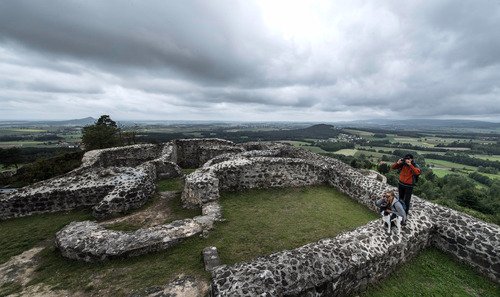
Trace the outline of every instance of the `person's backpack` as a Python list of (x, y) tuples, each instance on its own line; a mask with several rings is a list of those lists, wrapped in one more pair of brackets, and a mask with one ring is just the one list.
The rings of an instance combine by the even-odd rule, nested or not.
[[(417, 175), (413, 174), (413, 185), (417, 185), (415, 184), (417, 183), (419, 179), (419, 175)], [(415, 162), (414, 161), (414, 166), (419, 169), (420, 169), (419, 165)]]

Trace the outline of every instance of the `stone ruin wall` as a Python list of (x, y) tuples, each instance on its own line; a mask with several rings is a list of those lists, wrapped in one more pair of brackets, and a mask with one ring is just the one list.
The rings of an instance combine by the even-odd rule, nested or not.
[(134, 167), (151, 160), (158, 158), (161, 154), (165, 146), (169, 147), (171, 145), (149, 144), (137, 144), (139, 145), (134, 145), (89, 151), (85, 153), (82, 159), (82, 167), (99, 167), (103, 168), (110, 167)]
[[(413, 197), (410, 220), (400, 235), (385, 235), (381, 220), (376, 220), (354, 230), (329, 239), (325, 239), (291, 250), (283, 251), (242, 263), (218, 266), (212, 272), (212, 295), (217, 296), (255, 296), (261, 294), (284, 296), (344, 296), (361, 291), (369, 284), (379, 281), (426, 247), (433, 245), (469, 264), (488, 277), (498, 283), (500, 279), (500, 226), (489, 224), (459, 212)], [(75, 222), (60, 230), (56, 237), (56, 245), (65, 257), (86, 261), (98, 261), (110, 258), (136, 255), (167, 248), (184, 238), (211, 230), (214, 222), (221, 219), (221, 211), (218, 199), (220, 190), (238, 190), (257, 187), (277, 187), (327, 184), (337, 188), (359, 202), (376, 211), (373, 200), (392, 187), (364, 176), (349, 166), (337, 160), (286, 146), (254, 143), (231, 147), (226, 141), (217, 141), (213, 148), (200, 141), (197, 146), (182, 139), (181, 145), (165, 145), (161, 150), (154, 148), (150, 150), (161, 152), (159, 156), (146, 150), (131, 163), (126, 163), (124, 156), (121, 160), (127, 165), (146, 160), (138, 168), (148, 171), (153, 185), (155, 176), (165, 171), (161, 166), (175, 169), (168, 174), (179, 174), (178, 163), (188, 166), (199, 165), (204, 159), (192, 159), (194, 153), (209, 156), (218, 155), (187, 177), (182, 199), (187, 206), (201, 206), (203, 215), (190, 219), (176, 221), (169, 224), (128, 232), (108, 230), (93, 222)], [(104, 169), (91, 165), (81, 171)], [(89, 164), (102, 157), (88, 156)], [(112, 165), (111, 161), (97, 161), (104, 165)], [(123, 204), (118, 200), (110, 199), (117, 206)], [(131, 167), (120, 167), (125, 171)], [(75, 186), (74, 193), (80, 189)], [(68, 183), (75, 182), (69, 178)]]
[(177, 164), (183, 168), (197, 168), (201, 166), (209, 160), (221, 154), (235, 152), (241, 152), (245, 149), (234, 145), (234, 143), (230, 141), (219, 139), (180, 139), (173, 141), (177, 150)]
[[(184, 163), (198, 154), (208, 156), (243, 150), (228, 141), (217, 139), (189, 139), (160, 144), (144, 144), (90, 151), (85, 154), (80, 167), (64, 175), (30, 185), (12, 193), (0, 194), (0, 220), (42, 213), (62, 211), (85, 207), (92, 207), (94, 216), (99, 219), (108, 217), (140, 207), (146, 203), (155, 190), (155, 179), (179, 176), (183, 174), (177, 163)], [(195, 161), (200, 162), (199, 156)]]
[[(326, 239), (289, 251), (285, 251), (230, 266), (223, 265), (212, 270), (213, 280), (212, 287), (214, 296), (252, 296), (267, 294), (279, 296), (345, 296), (364, 290), (368, 284), (377, 282), (425, 248), (433, 245), (467, 263), (497, 283), (500, 278), (500, 228), (452, 210), (423, 200), (415, 196), (412, 201), (411, 219), (400, 235), (386, 236), (380, 219), (332, 239)], [(263, 152), (246, 152), (231, 156), (222, 155), (209, 162), (200, 170), (188, 176), (182, 198), (187, 205), (202, 205), (217, 201), (220, 190), (238, 190), (257, 187), (296, 186), (327, 183), (375, 211), (374, 199), (381, 196), (383, 192), (395, 189), (386, 184), (364, 176), (349, 166), (337, 160), (286, 147), (280, 150), (271, 150)], [(283, 158), (286, 154), (296, 158)]]

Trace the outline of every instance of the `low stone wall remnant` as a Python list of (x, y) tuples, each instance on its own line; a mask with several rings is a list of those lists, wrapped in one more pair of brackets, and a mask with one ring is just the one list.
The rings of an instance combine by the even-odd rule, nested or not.
[[(94, 216), (99, 219), (106, 218), (132, 210), (144, 205), (155, 191), (155, 179), (173, 177), (183, 175), (181, 169), (178, 164), (195, 157), (195, 154), (204, 154), (206, 158), (235, 151), (240, 152), (242, 148), (227, 140), (213, 139), (188, 139), (159, 144), (143, 144), (89, 151), (84, 154), (81, 167), (64, 175), (36, 183), (13, 192), (0, 194), (0, 220), (42, 213), (62, 211), (85, 207), (92, 208)], [(204, 161), (196, 155), (196, 162)]]

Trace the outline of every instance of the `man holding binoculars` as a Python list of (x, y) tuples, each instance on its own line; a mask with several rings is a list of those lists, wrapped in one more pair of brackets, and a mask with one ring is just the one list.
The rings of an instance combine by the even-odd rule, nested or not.
[(411, 197), (416, 177), (421, 174), (421, 170), (415, 163), (413, 159), (413, 155), (408, 154), (401, 158), (390, 167), (393, 169), (399, 169), (400, 171), (398, 187), (399, 194), (399, 198), (405, 202), (406, 210), (405, 208), (406, 215), (408, 215), (410, 204)]

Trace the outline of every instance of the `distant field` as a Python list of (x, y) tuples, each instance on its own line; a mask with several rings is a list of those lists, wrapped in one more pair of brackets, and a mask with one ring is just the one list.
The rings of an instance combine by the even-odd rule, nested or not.
[(448, 169), (438, 169), (432, 168), (432, 172), (437, 176), (441, 178), (448, 174), (453, 173)]
[(359, 150), (353, 149), (342, 149), (333, 153), (347, 156), (354, 156), (357, 152)]
[(41, 129), (19, 128), (2, 128), (4, 129), (0, 129), (0, 136), (12, 135), (19, 134), (24, 134), (43, 133), (48, 131), (46, 130)]
[(421, 140), (423, 139), (408, 137), (395, 137), (393, 142), (406, 143), (417, 146), (426, 147), (435, 147), (435, 145), (431, 143)]
[(40, 141), (9, 141), (5, 142), (0, 142), (0, 147), (6, 148), (11, 147), (38, 147), (42, 146), (49, 147), (49, 146), (44, 145), (44, 143)]
[(300, 141), (296, 141), (286, 140), (282, 140), (284, 141), (280, 141), (278, 142), (286, 143), (290, 144), (296, 147), (305, 146), (311, 145), (309, 144), (311, 143)]
[[(372, 146), (366, 145), (364, 146), (356, 145), (356, 148), (359, 149), (373, 149), (378, 150), (376, 151), (382, 150), (387, 153), (391, 153), (395, 150), (405, 150), (404, 148), (390, 147)], [(409, 150), (414, 151), (420, 154), (433, 154), (444, 155), (445, 153), (446, 152), (430, 151), (426, 151), (415, 149), (406, 149)]]
[(363, 154), (367, 157), (380, 158), (384, 155), (386, 155), (387, 154), (375, 152), (369, 151), (358, 149), (355, 155), (357, 157), (358, 157), (362, 154)]
[(328, 152), (318, 147), (314, 146), (301, 146), (301, 148), (303, 148), (315, 153), (326, 153)]
[(485, 160), (496, 161), (500, 161), (500, 155), (470, 155), (473, 157)]
[(343, 131), (345, 131), (349, 133), (363, 137), (369, 137), (374, 135), (374, 133), (365, 131), (350, 129), (343, 129)]
[(396, 148), (389, 147), (371, 146), (368, 145), (364, 146), (356, 145), (356, 148), (359, 149), (373, 149), (378, 150), (376, 151), (382, 150), (387, 153), (392, 153)]
[(500, 179), (500, 174), (491, 174), (487, 173), (479, 172), (481, 174), (487, 176), (492, 179)]
[(478, 168), (477, 167), (466, 165), (448, 161), (427, 158), (425, 159), (427, 164), (432, 164), (438, 167), (451, 168), (462, 169), (464, 168), (468, 170), (475, 170)]
[[(467, 175), (472, 172), (475, 170), (471, 170), (467, 169), (466, 171), (461, 170), (459, 171), (451, 171), (451, 168), (431, 168), (434, 174), (440, 178), (446, 176), (444, 175), (452, 174), (456, 174)], [(479, 173), (488, 177), (491, 179), (500, 179), (500, 174), (491, 174), (479, 172)], [(480, 186), (480, 187), (484, 186), (481, 184), (476, 182), (476, 184)]]

